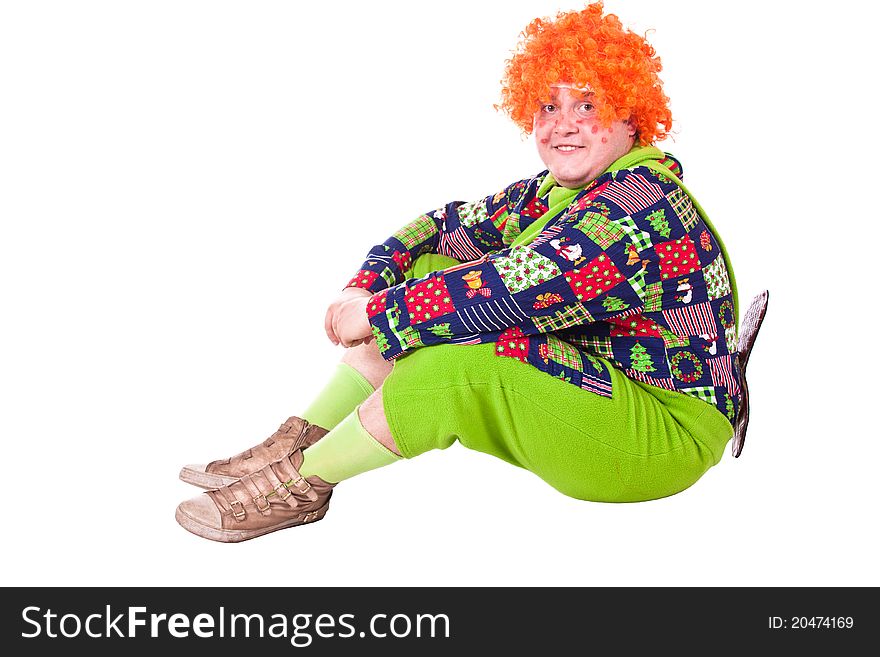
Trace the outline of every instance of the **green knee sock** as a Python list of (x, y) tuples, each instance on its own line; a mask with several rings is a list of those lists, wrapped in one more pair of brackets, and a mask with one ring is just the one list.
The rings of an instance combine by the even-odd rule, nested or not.
[(310, 423), (328, 430), (332, 429), (358, 405), (364, 401), (373, 393), (374, 389), (367, 379), (354, 368), (345, 363), (339, 363), (333, 376), (309, 407), (300, 415)]
[(335, 483), (373, 469), (388, 465), (404, 458), (395, 454), (376, 440), (363, 426), (355, 409), (324, 437), (303, 452), (304, 460), (299, 470), (301, 475), (305, 477), (316, 475), (329, 483)]

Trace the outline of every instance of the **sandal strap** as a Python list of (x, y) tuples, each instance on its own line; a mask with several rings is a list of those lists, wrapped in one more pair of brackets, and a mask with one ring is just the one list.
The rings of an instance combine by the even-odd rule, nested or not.
[(258, 512), (267, 515), (271, 512), (271, 506), (265, 495), (253, 480), (251, 476), (247, 475), (240, 479), (240, 481), (248, 490), (251, 496), (251, 499)]
[(289, 457), (285, 457), (277, 461), (273, 464), (276, 468), (276, 472), (283, 478), (286, 487), (300, 497), (310, 501), (316, 501), (318, 498), (317, 494), (312, 489), (311, 485), (305, 478), (301, 476)]

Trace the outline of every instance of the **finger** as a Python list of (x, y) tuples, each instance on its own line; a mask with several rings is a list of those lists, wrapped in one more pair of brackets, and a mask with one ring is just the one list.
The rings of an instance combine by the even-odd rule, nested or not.
[(324, 325), (325, 331), (329, 340), (335, 345), (339, 345), (339, 341), (333, 328), (333, 320), (334, 316), (333, 307), (329, 307), (325, 316)]
[(341, 330), (342, 328), (341, 323), (340, 312), (334, 315), (332, 322), (332, 329), (337, 341), (336, 344), (340, 344), (344, 347), (348, 348), (350, 346), (350, 342), (346, 339), (345, 332)]

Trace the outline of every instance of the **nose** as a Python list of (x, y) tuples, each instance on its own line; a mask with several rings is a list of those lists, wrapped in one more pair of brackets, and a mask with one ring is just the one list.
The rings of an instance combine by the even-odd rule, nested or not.
[(576, 122), (576, 118), (572, 109), (563, 109), (561, 108), (557, 116), (556, 125), (554, 131), (559, 134), (566, 135), (572, 134), (578, 132), (578, 126)]

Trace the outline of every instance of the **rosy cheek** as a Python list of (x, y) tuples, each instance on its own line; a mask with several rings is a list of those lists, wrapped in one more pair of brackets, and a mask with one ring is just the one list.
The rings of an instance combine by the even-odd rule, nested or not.
[(537, 123), (537, 127), (542, 128), (546, 126), (547, 122), (546, 120), (538, 120)]
[(598, 133), (599, 129), (599, 126), (597, 125), (593, 125), (591, 130), (592, 134), (594, 134)]

